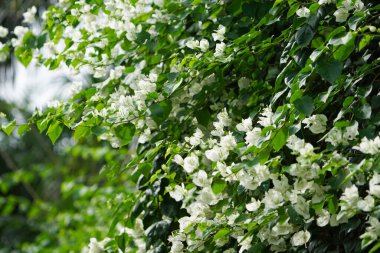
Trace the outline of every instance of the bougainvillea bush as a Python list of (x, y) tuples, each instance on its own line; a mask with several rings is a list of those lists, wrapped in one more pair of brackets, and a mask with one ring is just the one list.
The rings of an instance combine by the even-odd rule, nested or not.
[[(114, 196), (112, 204), (104, 207), (114, 217), (106, 238), (89, 238), (85, 252), (340, 252), (377, 252), (380, 248), (380, 85), (379, 72), (380, 4), (368, 0), (304, 0), (231, 0), (177, 1), (155, 0), (61, 0), (42, 14), (43, 27), (37, 31), (27, 27), (35, 21), (33, 8), (24, 14), (26, 26), (17, 28), (8, 36), (9, 42), (1, 45), (1, 53), (5, 58), (11, 50), (26, 67), (32, 60), (52, 70), (66, 66), (73, 75), (72, 96), (70, 100), (55, 103), (45, 110), (36, 112), (27, 124), (17, 126), (21, 134), (33, 123), (54, 142), (59, 142), (61, 131), (69, 129), (77, 141), (93, 136), (116, 149), (130, 151), (124, 161), (115, 163), (101, 171), (110, 178), (125, 175), (137, 186), (133, 197)], [(9, 119), (2, 129), (9, 133), (18, 125)], [(92, 76), (91, 83), (78, 81), (82, 75)]]

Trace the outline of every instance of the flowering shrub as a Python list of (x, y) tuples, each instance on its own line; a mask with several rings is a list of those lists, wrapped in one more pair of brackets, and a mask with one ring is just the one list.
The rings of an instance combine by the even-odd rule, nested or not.
[[(24, 27), (16, 27), (11, 43), (1, 44), (0, 52), (6, 56), (12, 46), (16, 56), (26, 67), (32, 59), (52, 70), (64, 66), (70, 69), (74, 79), (81, 74), (92, 75), (93, 81), (89, 83), (73, 82), (73, 94), (71, 100), (58, 102), (43, 111), (37, 111), (27, 124), (18, 126), (21, 134), (32, 124), (36, 124), (41, 132), (45, 131), (54, 144), (65, 127), (71, 129), (76, 140), (92, 135), (118, 149), (131, 148), (131, 159), (108, 168), (110, 174), (127, 173), (137, 188), (133, 205), (128, 199), (116, 198), (110, 212), (116, 216), (111, 228), (117, 225), (123, 227), (106, 238), (89, 239), (89, 252), (296, 252), (375, 252), (379, 249), (380, 185), (380, 125), (379, 44), (379, 5), (372, 1), (350, 0), (325, 0), (300, 2), (293, 0), (220, 1), (106, 0), (61, 0), (42, 14), (44, 26), (40, 32)], [(24, 15), (26, 23), (34, 22), (36, 10), (32, 8)], [(16, 121), (3, 123), (3, 130), (9, 134), (16, 127)], [(0, 35), (8, 33), (0, 29)]]

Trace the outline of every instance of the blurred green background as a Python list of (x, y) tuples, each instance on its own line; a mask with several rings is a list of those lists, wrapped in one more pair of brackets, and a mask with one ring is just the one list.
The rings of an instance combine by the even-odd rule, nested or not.
[[(0, 131), (0, 252), (81, 252), (89, 242), (89, 238), (94, 237), (102, 240), (107, 234), (114, 215), (111, 215), (106, 207), (116, 204), (115, 199), (123, 199), (128, 197), (129, 188), (124, 177), (115, 177), (111, 180), (107, 180), (107, 176), (99, 173), (104, 166), (111, 166), (125, 162), (129, 157), (128, 150), (113, 150), (107, 144), (101, 143), (94, 139), (88, 139), (78, 143), (73, 141), (69, 135), (64, 133), (59, 143), (53, 147), (49, 139), (33, 126), (31, 130), (21, 137), (15, 132), (9, 137)], [(34, 5), (38, 7), (40, 13), (49, 6), (49, 0), (0, 0), (0, 25), (9, 28), (10, 34), (14, 27), (22, 23), (22, 14), (28, 8)], [(0, 112), (5, 113), (8, 120), (15, 118), (20, 122), (24, 121), (34, 113), (25, 102), (17, 104), (9, 101), (5, 98), (0, 98)], [(6, 82), (12, 82), (18, 74), (12, 59), (0, 65), (0, 89), (4, 88)], [(4, 119), (0, 119), (0, 125)]]

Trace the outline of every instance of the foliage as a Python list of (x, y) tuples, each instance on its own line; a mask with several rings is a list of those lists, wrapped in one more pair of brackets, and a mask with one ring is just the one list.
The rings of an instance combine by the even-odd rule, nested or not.
[[(380, 179), (379, 92), (379, 6), (374, 1), (344, 0), (297, 1), (293, 0), (219, 1), (181, 1), (63, 0), (43, 14), (44, 24), (41, 32), (36, 33), (26, 28), (16, 28), (12, 44), (19, 60), (26, 66), (33, 59), (52, 70), (66, 65), (74, 74), (90, 73), (96, 80), (84, 85), (77, 81), (73, 83), (73, 95), (70, 101), (63, 101), (35, 114), (29, 122), (48, 135), (52, 142), (59, 142), (61, 133), (69, 129), (78, 141), (95, 136), (100, 143), (109, 142), (114, 149), (138, 146), (127, 163), (116, 163), (102, 171), (113, 178), (125, 175), (138, 186), (132, 202), (115, 197), (111, 200), (117, 203), (109, 211), (115, 218), (107, 238), (91, 239), (89, 252), (179, 252), (183, 251), (242, 252), (375, 252), (380, 245), (379, 216)], [(10, 121), (1, 128), (9, 135), (15, 123)], [(117, 233), (113, 231), (116, 224), (122, 227)]]

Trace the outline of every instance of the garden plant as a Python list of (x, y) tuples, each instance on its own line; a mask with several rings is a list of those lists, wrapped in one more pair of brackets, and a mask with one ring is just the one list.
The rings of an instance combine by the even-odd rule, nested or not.
[[(30, 8), (24, 15), (24, 23), (12, 31), (0, 26), (0, 60), (5, 60), (12, 52), (25, 67), (33, 63), (52, 70), (63, 68), (70, 70), (72, 81), (72, 95), (69, 99), (53, 103), (43, 110), (36, 110), (25, 124), (13, 120), (10, 114), (2, 113), (2, 130), (8, 135), (23, 135), (35, 127), (57, 145), (68, 139), (78, 145), (93, 140), (83, 151), (103, 147), (103, 155), (108, 157), (99, 177), (107, 182), (92, 191), (97, 201), (79, 202), (94, 209), (80, 208), (73, 215), (85, 218), (89, 215), (104, 217), (102, 228), (79, 244), (70, 244), (70, 236), (63, 233), (49, 235), (69, 239), (50, 241), (44, 237), (23, 245), (25, 252), (68, 252), (70, 248), (75, 252), (226, 252), (380, 252), (380, 50), (380, 4), (373, 0), (192, 0), (61, 0), (40, 14), (42, 26), (35, 28), (37, 8)], [(68, 195), (75, 186), (74, 180), (62, 188)], [(88, 227), (78, 225), (75, 229), (89, 234)], [(82, 76), (91, 76), (84, 82)]]

